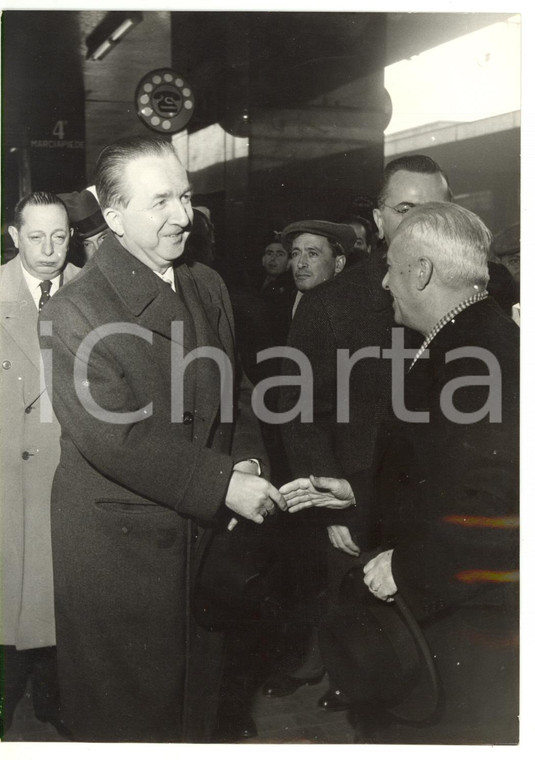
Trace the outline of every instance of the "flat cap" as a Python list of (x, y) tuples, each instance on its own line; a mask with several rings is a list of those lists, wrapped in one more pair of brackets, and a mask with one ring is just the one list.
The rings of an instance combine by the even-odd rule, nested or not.
[(289, 247), (296, 236), (304, 233), (308, 233), (333, 239), (341, 245), (345, 253), (349, 254), (353, 251), (356, 240), (356, 234), (352, 226), (345, 224), (335, 223), (322, 220), (305, 220), (292, 223), (285, 227), (281, 234), (282, 241), (285, 246)]
[(80, 192), (63, 193), (57, 194), (66, 207), (70, 222), (75, 227), (76, 231), (81, 238), (85, 239), (105, 230), (108, 228), (103, 216), (98, 202), (94, 195), (89, 190), (85, 189)]

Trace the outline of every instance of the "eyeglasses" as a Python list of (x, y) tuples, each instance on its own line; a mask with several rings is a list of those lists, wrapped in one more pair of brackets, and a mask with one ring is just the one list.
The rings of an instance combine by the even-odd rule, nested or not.
[(391, 206), (385, 203), (382, 204), (383, 207), (386, 207), (401, 215), (404, 215), (417, 205), (419, 205), (409, 202), (401, 202), (395, 206)]

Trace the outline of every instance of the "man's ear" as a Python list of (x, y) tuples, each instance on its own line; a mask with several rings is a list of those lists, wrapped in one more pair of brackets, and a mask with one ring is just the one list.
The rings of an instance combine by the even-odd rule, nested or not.
[(16, 227), (12, 225), (11, 224), (8, 228), (9, 235), (10, 235), (16, 248), (18, 249), (19, 247), (19, 236), (18, 231)]
[(417, 273), (417, 289), (421, 291), (425, 289), (429, 283), (431, 279), (433, 271), (433, 264), (429, 258), (425, 257), (418, 258)]
[(346, 263), (346, 256), (344, 255), (340, 255), (336, 257), (335, 268), (335, 274), (337, 274), (341, 272), (344, 268)]
[(384, 239), (384, 234), (382, 214), (381, 210), (378, 207), (373, 210), (373, 217), (376, 225), (378, 229), (378, 236), (380, 239)]
[(119, 210), (111, 208), (104, 209), (103, 215), (107, 224), (114, 233), (120, 237), (124, 235), (124, 229), (121, 212)]

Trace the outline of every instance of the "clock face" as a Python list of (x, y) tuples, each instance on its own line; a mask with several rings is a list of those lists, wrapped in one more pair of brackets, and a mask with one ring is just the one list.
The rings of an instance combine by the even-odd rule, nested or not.
[(194, 108), (194, 96), (191, 88), (183, 78), (170, 69), (163, 68), (151, 71), (140, 80), (136, 90), (135, 101), (138, 116), (148, 128), (158, 132), (172, 134), (184, 129), (192, 117)]

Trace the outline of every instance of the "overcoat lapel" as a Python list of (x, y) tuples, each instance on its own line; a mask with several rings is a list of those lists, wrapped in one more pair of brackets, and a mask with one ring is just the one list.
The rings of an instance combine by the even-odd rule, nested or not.
[[(197, 347), (214, 347), (226, 352), (232, 358), (232, 347), (223, 345), (218, 336), (218, 327), (221, 314), (208, 297), (201, 295), (195, 278), (186, 262), (180, 262), (175, 271), (177, 294), (145, 265), (137, 260), (114, 239), (107, 238), (93, 260), (114, 289), (125, 308), (135, 319), (138, 324), (169, 339), (180, 343), (184, 357)], [(194, 389), (186, 382), (184, 403), (189, 404), (191, 399), (194, 410), (193, 438), (205, 446), (215, 420), (219, 414), (220, 374), (217, 363), (211, 359), (196, 360), (186, 377), (194, 380)], [(172, 331), (172, 323), (178, 321), (184, 322), (183, 343), (177, 330)], [(211, 409), (210, 416), (204, 416), (199, 410)]]
[(203, 297), (189, 266), (185, 263), (176, 268), (175, 273), (177, 282), (194, 322), (196, 339), (195, 346), (214, 346), (224, 350), (218, 332), (218, 325), (220, 317), (220, 310), (212, 304), (211, 300)]
[(172, 322), (184, 320), (184, 306), (170, 287), (162, 281), (144, 264), (139, 261), (118, 243), (113, 237), (109, 236), (104, 242), (94, 260), (114, 290), (125, 308), (135, 319), (138, 324), (170, 340), (178, 334), (172, 332)]
[[(189, 266), (184, 262), (176, 268), (175, 273), (177, 288), (181, 294), (192, 318), (195, 341), (195, 346), (200, 348), (211, 347), (221, 350), (230, 358), (233, 370), (232, 354), (228, 353), (228, 348), (221, 343), (218, 332), (218, 324), (221, 317), (220, 310), (214, 306), (209, 298), (202, 296), (195, 278)], [(202, 359), (197, 364), (197, 369), (195, 377), (195, 410), (209, 409), (213, 411), (210, 416), (206, 417), (196, 413), (194, 419), (194, 438), (204, 444), (207, 440), (215, 420), (219, 415), (221, 377), (218, 365), (213, 359)]]

